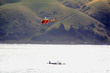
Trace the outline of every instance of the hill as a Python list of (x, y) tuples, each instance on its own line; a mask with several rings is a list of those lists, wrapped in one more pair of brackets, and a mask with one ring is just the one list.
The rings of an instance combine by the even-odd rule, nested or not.
[[(95, 43), (100, 44), (105, 43), (109, 43), (110, 38), (105, 28), (106, 27), (103, 23), (92, 17), (91, 16), (84, 13), (77, 9), (82, 7), (74, 7), (75, 5), (82, 6), (90, 2), (91, 1), (85, 0), (76, 0), (78, 1), (72, 0), (32, 0), (21, 0), (21, 1), (13, 3), (4, 4), (0, 6), (0, 39), (2, 43), (4, 42), (27, 43), (63, 43), (81, 43), (91, 43), (91, 44)], [(54, 23), (50, 23), (47, 25), (43, 25), (40, 23), (40, 19), (46, 17), (55, 17), (56, 21)], [(68, 5), (68, 3), (72, 3), (74, 2), (76, 4), (71, 4), (71, 6)]]
[(110, 32), (109, 34), (110, 30), (110, 0), (95, 0), (91, 2), (86, 4), (87, 5), (81, 6), (83, 7), (79, 10), (90, 16), (104, 24), (106, 27), (107, 32), (110, 37)]
[(110, 18), (110, 8), (109, 1), (105, 0), (96, 0), (95, 2), (95, 0), (91, 2), (86, 4), (87, 5), (83, 6), (81, 10), (88, 15), (96, 19), (102, 23), (108, 28), (109, 28), (110, 24), (109, 20), (110, 22), (109, 16)]
[(24, 38), (29, 37), (39, 31), (39, 30), (41, 26), (35, 19), (35, 18), (37, 15), (28, 8), (22, 5), (16, 4), (7, 4), (0, 7), (0, 40), (5, 40), (3, 41), (8, 40), (17, 40), (26, 39)]

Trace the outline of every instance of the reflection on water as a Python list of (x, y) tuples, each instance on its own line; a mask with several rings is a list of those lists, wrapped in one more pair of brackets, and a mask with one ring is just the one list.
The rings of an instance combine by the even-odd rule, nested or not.
[[(110, 46), (106, 45), (40, 45), (32, 44), (34, 45), (28, 44), (13, 44), (15, 45), (7, 44), (0, 44), (0, 73), (109, 73), (110, 69)], [(49, 61), (54, 62), (60, 61), (61, 62), (66, 64), (64, 65), (57, 65), (47, 64)]]

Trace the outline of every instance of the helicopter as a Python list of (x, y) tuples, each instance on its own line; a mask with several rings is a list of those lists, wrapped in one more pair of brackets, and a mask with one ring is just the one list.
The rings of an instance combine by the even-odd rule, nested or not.
[(45, 17), (45, 18), (41, 20), (41, 23), (44, 24), (48, 24), (50, 22), (54, 22), (55, 21), (55, 17), (54, 19), (49, 19)]

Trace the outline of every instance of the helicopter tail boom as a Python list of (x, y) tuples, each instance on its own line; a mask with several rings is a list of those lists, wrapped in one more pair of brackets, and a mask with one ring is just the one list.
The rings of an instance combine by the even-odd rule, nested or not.
[(54, 22), (55, 20), (54, 18), (53, 20), (49, 20), (50, 22)]

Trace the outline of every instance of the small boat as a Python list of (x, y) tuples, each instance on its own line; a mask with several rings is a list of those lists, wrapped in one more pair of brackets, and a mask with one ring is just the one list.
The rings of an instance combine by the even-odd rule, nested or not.
[(49, 61), (48, 64), (57, 65), (65, 65), (65, 63), (61, 63), (60, 61), (54, 62)]

